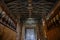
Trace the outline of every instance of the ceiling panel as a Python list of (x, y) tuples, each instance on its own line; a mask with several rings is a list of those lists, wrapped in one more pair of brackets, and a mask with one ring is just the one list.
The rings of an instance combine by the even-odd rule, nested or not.
[[(58, 0), (32, 0), (31, 4), (32, 4), (32, 13), (31, 13), (31, 17), (34, 17), (34, 18), (42, 18), (42, 15), (47, 16), (49, 14), (49, 12), (51, 12), (52, 9), (52, 10), (56, 3), (57, 3)], [(26, 18), (26, 17), (29, 17), (29, 10), (28, 10), (28, 6), (29, 4), (27, 0), (12, 0), (11, 2), (10, 0), (7, 0), (5, 2), (10, 11), (10, 10), (12, 15), (19, 16)], [(16, 15), (17, 13), (18, 15)], [(8, 2), (9, 1), (9, 2)]]

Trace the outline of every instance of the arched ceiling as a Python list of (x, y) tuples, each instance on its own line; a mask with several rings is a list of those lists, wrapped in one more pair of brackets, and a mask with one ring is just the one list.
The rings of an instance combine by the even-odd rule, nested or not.
[[(42, 19), (41, 18), (43, 17), (41, 16), (46, 16), (50, 13), (48, 12), (52, 12), (51, 11), (57, 2), (59, 0), (32, 0), (31, 5), (32, 3), (32, 8), (31, 17), (36, 18)], [(28, 18), (29, 16), (28, 3), (29, 5), (28, 0), (4, 0), (4, 1), (8, 8), (11, 13), (11, 15), (16, 16), (18, 16), (24, 18)]]

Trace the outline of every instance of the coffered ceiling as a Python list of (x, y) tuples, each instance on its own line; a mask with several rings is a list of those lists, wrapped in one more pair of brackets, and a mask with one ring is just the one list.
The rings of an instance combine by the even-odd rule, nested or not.
[(58, 1), (59, 0), (32, 0), (31, 1), (30, 5), (31, 3), (30, 9), (32, 7), (31, 11), (31, 15), (30, 15), (29, 10), (29, 2), (30, 0), (4, 0), (4, 2), (11, 13), (9, 13), (15, 17), (18, 16), (22, 18), (28, 18), (29, 16), (29, 15), (33, 18), (37, 18), (40, 19), (44, 16), (47, 16), (53, 9)]

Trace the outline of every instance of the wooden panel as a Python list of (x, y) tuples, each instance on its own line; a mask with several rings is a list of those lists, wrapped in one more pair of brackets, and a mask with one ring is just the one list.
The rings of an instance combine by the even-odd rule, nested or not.
[(47, 33), (48, 40), (60, 40), (60, 27), (56, 27), (58, 28), (55, 28), (51, 30), (50, 29)]
[(15, 32), (4, 26), (0, 24), (0, 34), (1, 38), (0, 39), (5, 40), (16, 40), (16, 32)]

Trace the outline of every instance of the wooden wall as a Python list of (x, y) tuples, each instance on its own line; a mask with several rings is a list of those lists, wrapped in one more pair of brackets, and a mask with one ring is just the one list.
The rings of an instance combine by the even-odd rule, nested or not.
[(48, 31), (47, 34), (47, 39), (50, 40), (60, 40), (60, 27), (55, 27), (57, 28), (54, 28)]
[(16, 40), (16, 32), (12, 30), (1, 24), (0, 25), (0, 40)]

